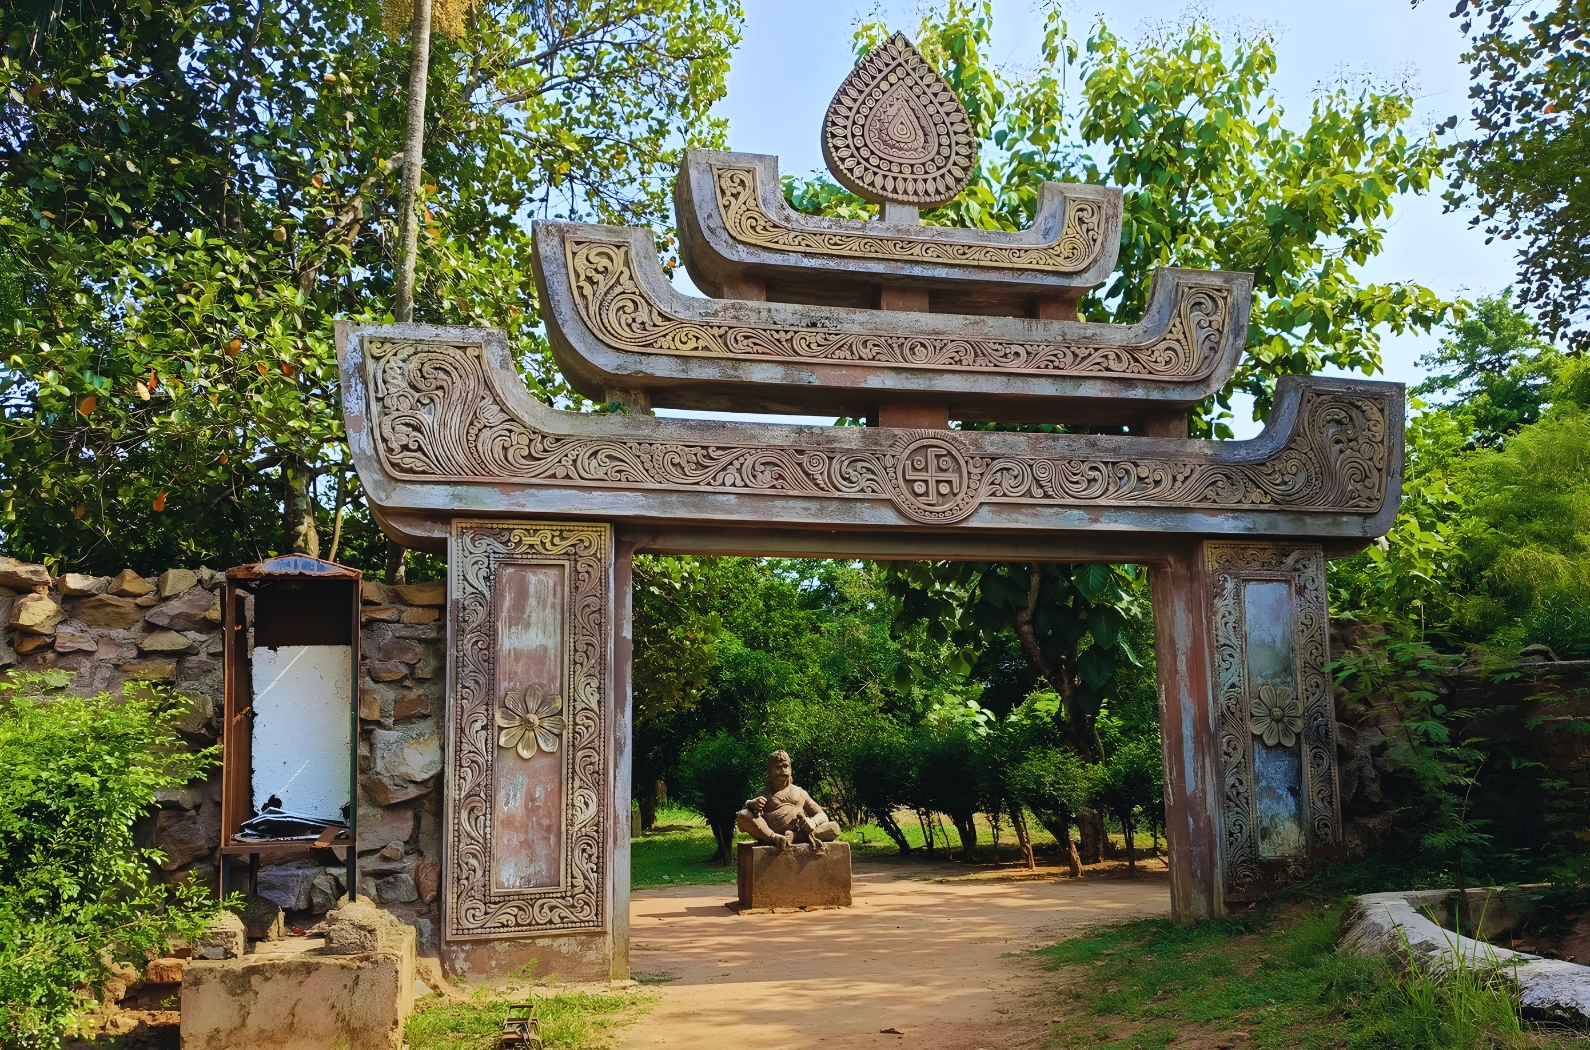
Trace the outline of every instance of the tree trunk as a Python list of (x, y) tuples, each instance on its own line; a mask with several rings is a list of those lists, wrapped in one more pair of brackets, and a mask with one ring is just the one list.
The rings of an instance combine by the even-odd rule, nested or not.
[(314, 511), (314, 501), (311, 489), (314, 474), (301, 459), (289, 457), (283, 460), (281, 469), (284, 488), (284, 550), (319, 558), (320, 546)]
[(1036, 867), (1034, 854), (1031, 845), (1024, 810), (1017, 804), (1012, 810), (1012, 822), (1025, 866), (1030, 871)]
[(1075, 843), (1067, 832), (1064, 839), (1067, 855), (1067, 859), (1070, 875), (1074, 878), (1080, 878), (1082, 874), (1082, 866), (1080, 857)]
[(1076, 819), (1081, 841), (1080, 862), (1084, 864), (1098, 864), (1104, 859), (1104, 840), (1106, 836), (1102, 820), (1096, 810), (1088, 808), (1078, 811)]
[(386, 574), (386, 582), (390, 585), (399, 585), (406, 584), (406, 548), (389, 539), (387, 545)]
[(1066, 743), (1085, 763), (1096, 763), (1102, 760), (1102, 750), (1096, 728), (1082, 711), (1075, 698), (1076, 677), (1071, 658), (1064, 660), (1058, 665), (1043, 653), (1034, 625), (1037, 606), (1041, 597), (1043, 564), (1034, 562), (1029, 566), (1029, 592), (1026, 606), (1017, 612), (1015, 619), (1015, 631), (1029, 660), (1062, 699), (1062, 709), (1057, 718)]
[(648, 831), (655, 827), (656, 822), (657, 798), (656, 783), (643, 787), (635, 793), (640, 816), (640, 830)]
[(407, 121), (399, 228), (400, 252), (396, 282), (394, 317), (399, 322), (412, 322), (417, 243), (416, 199), (422, 174), (431, 14), (431, 0), (414, 0), (411, 30), (411, 64), (407, 106)]
[(1135, 829), (1134, 824), (1129, 813), (1123, 813), (1122, 822), (1125, 840), (1125, 846), (1128, 862), (1129, 876), (1135, 878), (1137, 874), (1135, 839)]
[(952, 815), (952, 821), (957, 830), (962, 848), (962, 859), (969, 863), (977, 863), (977, 837), (974, 816), (969, 814), (963, 818)]
[(889, 837), (897, 846), (900, 853), (907, 854), (911, 851), (911, 847), (902, 829), (891, 813), (886, 812), (877, 815), (876, 821)]
[(727, 866), (734, 862), (735, 843), (734, 843), (736, 828), (734, 815), (723, 818), (708, 818), (716, 841), (717, 847), (713, 860), (720, 865)]
[(916, 811), (923, 831), (926, 851), (930, 858), (935, 855), (935, 844), (934, 835), (925, 812), (920, 809)]

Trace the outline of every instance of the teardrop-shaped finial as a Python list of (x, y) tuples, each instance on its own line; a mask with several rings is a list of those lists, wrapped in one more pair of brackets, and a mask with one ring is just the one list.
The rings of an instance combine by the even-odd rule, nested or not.
[(976, 163), (977, 149), (966, 112), (953, 92), (903, 34), (895, 33), (888, 41), (869, 52), (841, 84), (827, 110), (822, 137), (825, 160), (834, 177), (849, 190), (872, 202), (895, 202), (931, 208), (955, 198), (965, 186)]

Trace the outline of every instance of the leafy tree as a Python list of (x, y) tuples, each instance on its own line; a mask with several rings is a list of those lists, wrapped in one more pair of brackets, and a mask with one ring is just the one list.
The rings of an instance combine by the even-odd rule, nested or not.
[[(1246, 358), (1216, 403), (1223, 408), (1239, 389), (1256, 397), (1255, 419), (1266, 417), (1276, 376), (1313, 373), (1326, 364), (1371, 374), (1381, 370), (1380, 334), (1432, 330), (1454, 307), (1416, 283), (1365, 284), (1356, 270), (1379, 252), (1397, 194), (1427, 192), (1442, 170), (1443, 150), (1434, 131), (1421, 133), (1409, 127), (1414, 98), (1406, 84), (1351, 92), (1342, 85), (1318, 95), (1302, 128), (1289, 127), (1270, 87), (1276, 64), (1273, 35), (1262, 29), (1231, 36), (1196, 18), (1147, 33), (1135, 46), (1124, 43), (1100, 21), (1084, 42), (1071, 37), (1058, 11), (1050, 14), (1033, 66), (1014, 78), (988, 64), (992, 4), (951, 0), (944, 10), (926, 13), (916, 35), (917, 45), (957, 92), (980, 140), (979, 166), (961, 197), (923, 215), (923, 223), (1012, 230), (1031, 224), (1041, 180), (1105, 183), (1123, 189), (1122, 245), (1116, 279), (1079, 305), (1084, 319), (1128, 324), (1141, 318), (1153, 269), (1163, 266), (1246, 271), (1256, 276)], [(820, 177), (785, 182), (790, 201), (828, 214), (867, 213), (868, 206)], [(862, 54), (888, 37), (888, 26), (875, 20), (857, 28), (856, 48)], [(1193, 422), (1228, 435), (1217, 418)]]
[(721, 731), (689, 744), (680, 756), (679, 775), (686, 799), (705, 816), (714, 834), (716, 845), (715, 861), (725, 865), (733, 863), (737, 813), (759, 788), (770, 749), (756, 739), (743, 739)]
[(1554, 336), (1566, 332), (1572, 344), (1583, 349), (1590, 337), (1584, 323), (1590, 311), (1590, 191), (1583, 174), (1590, 161), (1590, 116), (1582, 102), (1590, 88), (1590, 57), (1585, 48), (1585, 34), (1590, 25), (1590, 4), (1583, 0), (1549, 0), (1545, 3), (1524, 3), (1519, 0), (1458, 0), (1453, 13), (1471, 42), (1463, 60), (1471, 63), (1473, 111), (1479, 133), (1460, 145), (1447, 200), (1451, 209), (1474, 205), (1478, 213), (1472, 221), (1494, 239), (1521, 241), (1517, 254), (1521, 302), (1538, 307), (1546, 327)]
[(1498, 447), (1509, 433), (1539, 420), (1560, 356), (1551, 342), (1543, 338), (1535, 321), (1513, 305), (1511, 287), (1496, 296), (1481, 297), (1465, 319), (1450, 326), (1451, 337), (1442, 339), (1437, 350), (1420, 357), (1418, 364), (1436, 373), (1413, 389), (1414, 395), (1442, 395), (1461, 405), (1460, 414), (1472, 421), (1471, 444), (1481, 447)]
[(1145, 818), (1153, 826), (1163, 825), (1163, 768), (1158, 741), (1139, 737), (1124, 742), (1112, 752), (1107, 760), (1088, 769), (1089, 793), (1093, 801), (1113, 813), (1122, 827), (1129, 869), (1135, 876), (1136, 870), (1135, 833)]
[(218, 908), (201, 884), (166, 886), (153, 880), (160, 854), (134, 842), (133, 822), (156, 804), (156, 791), (198, 779), (219, 760), (216, 747), (195, 753), (184, 746), (175, 731), (188, 701), (164, 687), (129, 682), (119, 699), (105, 693), (80, 698), (61, 691), (69, 675), (14, 672), (0, 683), (0, 766), (7, 772), (0, 786), (0, 1042), (7, 1046), (54, 1047), (82, 1006), (80, 988), (107, 980), (115, 963), (144, 964), (146, 951), (164, 951), (169, 937), (195, 935)]
[[(331, 340), (332, 318), (382, 319), (393, 292), (399, 162), (410, 48), (382, 33), (376, 0), (291, 5), (195, 0), (101, 3), (0, 7), (0, 499), (0, 528), (11, 554), (88, 570), (212, 559), (232, 563), (290, 547), (314, 550), (337, 525), (323, 504), (338, 490), (350, 530), (373, 531), (345, 456)], [(723, 123), (711, 117), (740, 21), (735, 0), (624, 0), (595, 6), (484, 0), (470, 9), (458, 37), (431, 43), (415, 318), (438, 323), (503, 325), (521, 348), (525, 377), (537, 397), (578, 405), (556, 372), (540, 335), (529, 262), (529, 216), (550, 214), (667, 225), (667, 192), (681, 145), (722, 145)]]

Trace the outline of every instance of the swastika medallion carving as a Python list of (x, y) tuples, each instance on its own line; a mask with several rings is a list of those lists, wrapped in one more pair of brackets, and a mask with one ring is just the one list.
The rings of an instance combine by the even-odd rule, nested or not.
[(981, 472), (963, 450), (940, 435), (927, 436), (920, 432), (911, 432), (903, 444), (892, 452), (891, 493), (898, 508), (911, 518), (927, 523), (948, 523), (960, 520), (972, 512), (982, 500)]

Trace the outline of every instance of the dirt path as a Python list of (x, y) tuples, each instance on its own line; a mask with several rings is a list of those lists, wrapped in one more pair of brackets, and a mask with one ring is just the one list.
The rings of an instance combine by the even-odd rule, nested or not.
[(632, 968), (640, 975), (676, 978), (655, 988), (661, 995), (655, 1010), (619, 1037), (622, 1048), (727, 1048), (750, 1050), (802, 1048), (903, 1047), (937, 1050), (990, 1050), (1035, 1044), (1049, 1016), (1040, 1005), (1057, 981), (1033, 958), (1015, 953), (1052, 943), (1087, 925), (1169, 913), (1168, 880), (1157, 862), (1153, 872), (1135, 880), (1112, 876), (1031, 878), (1007, 871), (946, 878), (944, 866), (857, 865), (851, 909), (791, 914), (735, 916), (723, 904), (734, 896), (733, 886), (687, 887), (637, 891), (632, 904)]

